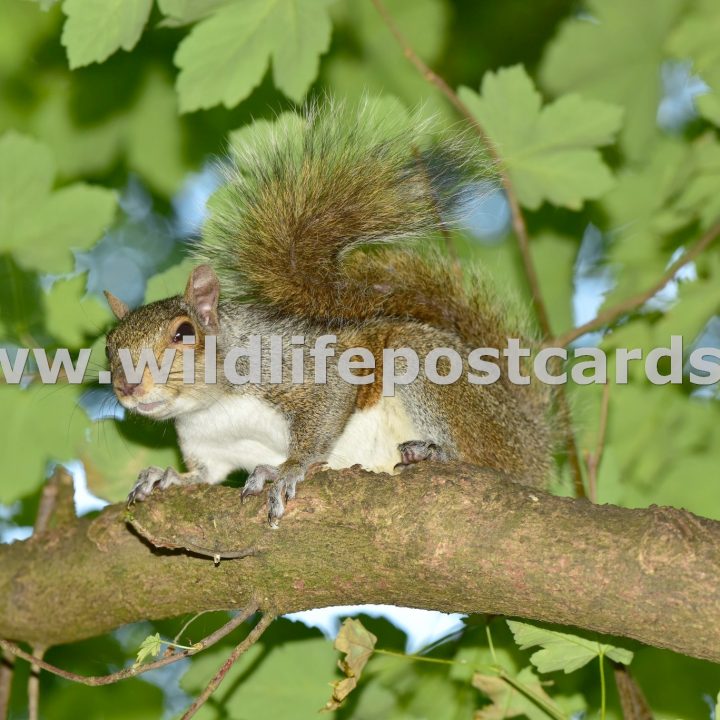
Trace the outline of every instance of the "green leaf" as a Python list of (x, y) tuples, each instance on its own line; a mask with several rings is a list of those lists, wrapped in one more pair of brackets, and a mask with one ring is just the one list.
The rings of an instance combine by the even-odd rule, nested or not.
[(358, 619), (347, 618), (343, 623), (334, 643), (335, 649), (345, 654), (344, 658), (339, 661), (338, 665), (346, 677), (332, 683), (333, 691), (332, 697), (326, 704), (323, 709), (329, 711), (338, 709), (349, 694), (356, 687), (365, 666), (372, 655), (378, 638), (367, 630)]
[(494, 675), (486, 675), (478, 672), (473, 676), (472, 684), (491, 700), (493, 704), (481, 708), (475, 715), (475, 720), (501, 720), (514, 717), (523, 716), (531, 720), (544, 720), (564, 715), (543, 688), (540, 681), (531, 668), (527, 667), (521, 670), (514, 679), (535, 697), (555, 710), (557, 714), (553, 715), (547, 712), (539, 705), (502, 678)]
[(79, 348), (90, 338), (102, 334), (111, 317), (107, 304), (96, 297), (86, 295), (86, 275), (82, 274), (70, 279), (62, 279), (55, 282), (45, 298), (46, 314), (46, 328), (62, 347)]
[[(77, 111), (77, 94), (81, 92), (91, 93), (89, 80), (84, 73), (75, 83), (63, 76), (53, 76), (44, 83), (43, 99), (31, 119), (30, 126), (52, 149), (61, 176), (96, 175), (106, 173), (123, 152), (128, 167), (141, 175), (142, 179), (159, 193), (169, 196), (175, 193), (188, 171), (183, 122), (178, 113), (176, 94), (168, 74), (154, 65), (150, 65), (136, 80), (131, 103), (121, 104), (109, 112), (89, 119), (87, 108), (83, 114)], [(94, 71), (97, 76), (112, 84), (117, 69), (103, 67)]]
[(0, 319), (3, 339), (9, 339), (20, 345), (38, 344), (32, 340), (36, 333), (40, 336), (45, 318), (41, 292), (37, 274), (20, 268), (11, 255), (4, 254), (0, 256)]
[(0, 242), (0, 250), (10, 250), (23, 266), (43, 272), (60, 273), (69, 272), (74, 266), (71, 248), (86, 248), (93, 244), (113, 219), (116, 206), (116, 194), (105, 188), (76, 184), (51, 192), (55, 168), (50, 151), (43, 145), (32, 139), (13, 133), (7, 133), (0, 140), (0, 225), (4, 230)]
[(117, 200), (115, 191), (79, 183), (54, 191), (26, 221), (16, 241), (24, 243), (15, 249), (15, 254), (24, 265), (35, 268), (41, 272), (55, 273), (70, 272), (74, 267), (71, 249), (86, 249), (95, 243), (112, 221), (115, 213)]
[(153, 0), (64, 0), (63, 11), (67, 17), (62, 34), (61, 42), (66, 47), (70, 68), (74, 69), (96, 62), (102, 62), (119, 49), (132, 50), (138, 41), (149, 16)]
[[(696, 139), (692, 146), (677, 139), (665, 139), (657, 143), (643, 164), (618, 173), (616, 187), (603, 199), (603, 207), (608, 216), (608, 227), (613, 229), (608, 261), (617, 271), (617, 284), (606, 298), (606, 305), (611, 305), (651, 285), (662, 275), (670, 261), (672, 250), (666, 247), (665, 237), (700, 218), (707, 223), (720, 195), (720, 158), (717, 142), (706, 136)], [(713, 182), (716, 188), (713, 196)]]
[(688, 160), (692, 173), (676, 196), (672, 198), (670, 210), (685, 217), (687, 222), (699, 218), (703, 227), (708, 227), (720, 218), (720, 146), (714, 133), (708, 132), (695, 140), (691, 146)]
[(601, 655), (606, 656), (612, 660), (627, 665), (632, 661), (633, 653), (624, 649), (590, 640), (577, 636), (537, 627), (522, 622), (507, 620), (508, 624), (520, 649), (525, 649), (539, 645), (542, 649), (534, 653), (530, 659), (534, 666), (542, 673), (562, 670), (566, 673), (570, 673), (582, 667), (595, 658)]
[(695, 98), (695, 104), (699, 114), (707, 120), (719, 127), (720, 127), (720, 95), (716, 92), (709, 92)]
[(319, 57), (329, 49), (332, 27), (326, 8), (333, 0), (285, 0), (286, 8), (277, 14), (282, 41), (276, 43), (273, 55), (273, 76), (275, 84), (284, 94), (297, 102), (301, 101), (307, 90), (317, 76), (319, 67)]
[(180, 263), (171, 267), (164, 271), (153, 276), (148, 282), (146, 287), (145, 304), (181, 294), (184, 292), (190, 273), (197, 263), (189, 259), (185, 259)]
[[(100, 693), (96, 688), (74, 683), (64, 683), (47, 695), (51, 697), (42, 716), (48, 720), (65, 720), (81, 716), (85, 720), (155, 720), (164, 716), (164, 694), (162, 689), (138, 678), (129, 678), (120, 683), (103, 687)], [(87, 672), (99, 673), (97, 660), (96, 665)], [(116, 665), (108, 668), (107, 673), (117, 669)]]
[(621, 123), (622, 112), (619, 108), (595, 101), (584, 100), (575, 95), (566, 96), (541, 109), (541, 98), (521, 65), (486, 73), (483, 79), (481, 97), (468, 88), (460, 88), (459, 94), (495, 145), (509, 173), (521, 203), (531, 209), (537, 209), (543, 201), (578, 210), (585, 200), (599, 198), (612, 187), (613, 178), (595, 147), (611, 143)]
[(177, 83), (181, 110), (186, 112), (221, 104), (232, 107), (248, 96), (261, 80), (272, 56), (275, 84), (290, 98), (300, 101), (317, 74), (320, 55), (326, 51), (330, 43), (331, 26), (326, 7), (331, 0), (245, 0), (245, 2), (224, 6), (211, 16), (198, 23), (179, 46), (174, 60), (180, 69)]
[(149, 657), (156, 657), (160, 654), (163, 644), (159, 633), (156, 633), (147, 637), (142, 641), (138, 650), (134, 667), (142, 664), (145, 659)]
[(0, 451), (8, 480), (0, 484), (0, 503), (11, 503), (34, 492), (44, 482), (48, 461), (67, 461), (76, 457), (76, 447), (90, 423), (85, 413), (78, 405), (78, 392), (75, 386), (61, 384), (54, 386), (35, 384), (24, 390), (17, 386), (0, 385), (0, 405), (8, 418), (12, 418), (12, 422), (5, 423), (0, 438)]
[(60, 1), (58, 0), (31, 0), (37, 2), (41, 9), (46, 12), (52, 8), (56, 4)]
[(72, 79), (65, 76), (53, 76), (44, 81), (43, 98), (32, 116), (30, 126), (34, 134), (48, 144), (56, 161), (59, 174), (65, 177), (75, 177), (83, 175), (97, 175), (107, 170), (117, 158), (122, 148), (125, 116), (118, 112), (91, 123), (79, 118), (73, 100), (73, 95), (78, 86)]
[(5, 238), (13, 235), (17, 227), (22, 228), (28, 215), (32, 214), (36, 207), (38, 197), (44, 198), (51, 190), (55, 173), (55, 167), (52, 156), (45, 146), (33, 139), (9, 131), (0, 138), (0, 224), (4, 229), (2, 243), (7, 248), (10, 244)]
[(664, 47), (669, 34), (675, 27), (685, 0), (655, 0), (649, 14), (646, 3), (621, 0), (588, 0), (585, 13), (564, 22), (557, 36), (548, 46), (540, 72), (541, 82), (554, 94), (577, 92), (585, 96), (620, 105), (626, 109), (624, 125), (620, 135), (621, 146), (631, 159), (639, 159), (659, 135), (656, 124), (656, 114), (662, 91), (660, 67), (665, 57)]
[(228, 4), (233, 0), (158, 0), (158, 6), (162, 14), (166, 17), (162, 24), (163, 26), (174, 27), (194, 22), (208, 16), (222, 6)]
[(720, 30), (720, 8), (714, 0), (696, 0), (693, 9), (674, 30), (668, 40), (667, 49), (676, 57), (681, 60), (691, 59), (693, 63), (693, 70), (701, 75), (710, 87), (717, 91), (720, 87), (720, 46), (717, 40)]
[(177, 191), (188, 171), (184, 158), (182, 129), (178, 115), (177, 97), (170, 81), (163, 73), (151, 67), (147, 75), (137, 102), (128, 117), (127, 140), (128, 144), (127, 159), (129, 167), (137, 172), (155, 189), (166, 196), (170, 196)]
[(558, 329), (572, 327), (572, 303), (574, 264), (578, 249), (577, 242), (571, 238), (545, 232), (534, 236), (530, 246), (533, 260), (537, 271), (544, 300), (549, 313), (552, 327)]
[(38, 7), (26, 2), (4, 0), (0, 5), (0, 71), (3, 77), (3, 85), (10, 85), (8, 81), (12, 74), (30, 60), (36, 52), (38, 44), (51, 32), (55, 31), (57, 24), (57, 19), (54, 15), (38, 12)]

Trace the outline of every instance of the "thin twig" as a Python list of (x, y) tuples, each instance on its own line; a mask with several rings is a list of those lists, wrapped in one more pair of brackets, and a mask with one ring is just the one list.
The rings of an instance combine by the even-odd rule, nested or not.
[(595, 451), (588, 454), (587, 460), (588, 480), (588, 494), (589, 498), (593, 503), (597, 503), (597, 486), (598, 472), (605, 446), (609, 406), (610, 390), (610, 384), (606, 383), (603, 387), (603, 393), (601, 403), (598, 436)]
[(258, 623), (250, 632), (243, 641), (238, 644), (216, 674), (210, 681), (205, 689), (193, 703), (183, 716), (181, 720), (188, 720), (193, 717), (203, 704), (205, 703), (220, 684), (238, 658), (248, 650), (251, 646), (255, 644), (269, 626), (274, 621), (275, 616), (271, 614), (267, 614), (262, 617)]
[[(28, 681), (28, 720), (39, 720), (40, 669), (36, 664), (32, 664), (30, 670)], [(34, 645), (32, 649), (33, 655), (42, 659), (47, 649), (44, 645)]]
[(171, 542), (163, 538), (156, 537), (140, 524), (135, 517), (130, 514), (129, 519), (135, 530), (139, 532), (143, 537), (154, 546), (160, 548), (179, 549), (183, 549), (200, 556), (205, 557), (212, 558), (216, 565), (223, 559), (240, 559), (260, 554), (260, 550), (256, 548), (250, 547), (237, 550), (225, 549), (216, 549), (203, 547), (189, 541)]
[(182, 636), (190, 625), (197, 619), (204, 614), (210, 612), (209, 610), (205, 610), (196, 614), (186, 622), (173, 639), (173, 643), (176, 644), (180, 642)]
[(579, 456), (579, 451), (573, 428), (571, 411), (564, 386), (559, 386), (559, 390), (558, 395), (561, 406), (561, 412), (565, 426), (565, 438), (566, 456), (572, 472), (573, 482), (576, 497), (583, 498), (587, 496), (584, 483), (581, 462)]
[(613, 669), (619, 698), (622, 711), (623, 720), (653, 720), (653, 714), (641, 689), (632, 676), (629, 668), (619, 663), (613, 663)]
[(260, 608), (256, 602), (252, 602), (235, 617), (216, 631), (194, 645), (192, 649), (171, 654), (152, 662), (138, 666), (134, 665), (111, 674), (100, 676), (85, 676), (62, 669), (48, 663), (38, 657), (24, 651), (16, 645), (6, 640), (0, 638), (0, 648), (13, 655), (36, 665), (42, 669), (68, 680), (90, 686), (97, 686), (108, 685), (174, 663), (199, 652), (211, 646), (234, 630), (256, 612)]
[(468, 121), (480, 138), (489, 155), (497, 164), (501, 182), (507, 198), (511, 214), (513, 227), (520, 251), (525, 274), (531, 291), (533, 305), (543, 334), (549, 338), (552, 334), (548, 312), (543, 299), (537, 274), (530, 252), (527, 226), (516, 193), (502, 159), (490, 137), (469, 108), (460, 98), (445, 80), (428, 67), (413, 49), (387, 9), (382, 0), (372, 0), (375, 7), (402, 50), (405, 56), (428, 82), (436, 86), (450, 102)]
[(9, 716), (9, 706), (11, 695), (11, 689), (14, 672), (14, 659), (9, 652), (5, 651), (0, 655), (0, 720), (6, 720)]
[(678, 271), (705, 251), (720, 234), (720, 220), (707, 230), (694, 246), (685, 252), (672, 264), (661, 278), (648, 289), (611, 307), (600, 313), (593, 319), (549, 341), (546, 345), (556, 347), (564, 347), (583, 335), (592, 331), (611, 324), (615, 321), (639, 308), (652, 298), (674, 279)]

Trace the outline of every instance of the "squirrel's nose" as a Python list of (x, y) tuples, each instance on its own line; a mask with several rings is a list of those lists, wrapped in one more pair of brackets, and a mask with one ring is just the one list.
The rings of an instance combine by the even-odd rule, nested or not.
[(120, 393), (125, 396), (140, 395), (144, 394), (144, 391), (140, 387), (140, 383), (131, 383), (126, 380), (120, 380), (118, 386), (117, 386)]

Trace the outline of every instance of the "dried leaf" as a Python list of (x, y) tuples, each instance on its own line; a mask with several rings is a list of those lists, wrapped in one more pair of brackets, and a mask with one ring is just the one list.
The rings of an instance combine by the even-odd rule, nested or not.
[(354, 690), (366, 664), (372, 655), (378, 638), (368, 631), (359, 620), (348, 618), (343, 623), (334, 644), (336, 650), (345, 653), (345, 657), (338, 661), (338, 666), (347, 677), (332, 683), (333, 693), (331, 698), (322, 710), (329, 711), (339, 708), (342, 703), (352, 690)]

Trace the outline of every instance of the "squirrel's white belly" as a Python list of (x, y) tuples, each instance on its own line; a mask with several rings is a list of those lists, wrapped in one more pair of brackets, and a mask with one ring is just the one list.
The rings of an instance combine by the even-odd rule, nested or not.
[(176, 425), (183, 456), (188, 460), (193, 460), (203, 465), (207, 471), (208, 481), (212, 483), (222, 482), (228, 474), (237, 469), (253, 470), (257, 464), (278, 465), (287, 458), (289, 442), (289, 426), (282, 413), (268, 403), (249, 395), (239, 395), (235, 397), (228, 396), (206, 409), (178, 417)]
[(327, 463), (331, 468), (341, 468), (359, 464), (369, 470), (377, 472), (391, 472), (396, 464), (400, 461), (399, 444), (408, 440), (419, 439), (415, 429), (398, 397), (383, 397), (378, 403), (369, 408), (356, 411), (350, 418), (342, 434), (330, 452)]
[[(231, 472), (238, 469), (252, 470), (259, 464), (278, 465), (287, 459), (289, 444), (289, 426), (282, 413), (269, 403), (249, 395), (240, 395), (235, 398), (226, 397), (220, 402), (207, 409), (178, 417), (176, 424), (181, 447), (184, 457), (200, 463), (206, 468), (208, 481), (214, 483), (221, 482)], [(343, 432), (329, 453), (327, 464), (334, 469), (359, 464), (369, 470), (390, 472), (400, 459), (398, 443), (417, 438), (413, 426), (398, 398), (383, 398), (371, 408), (356, 411), (350, 418)]]

